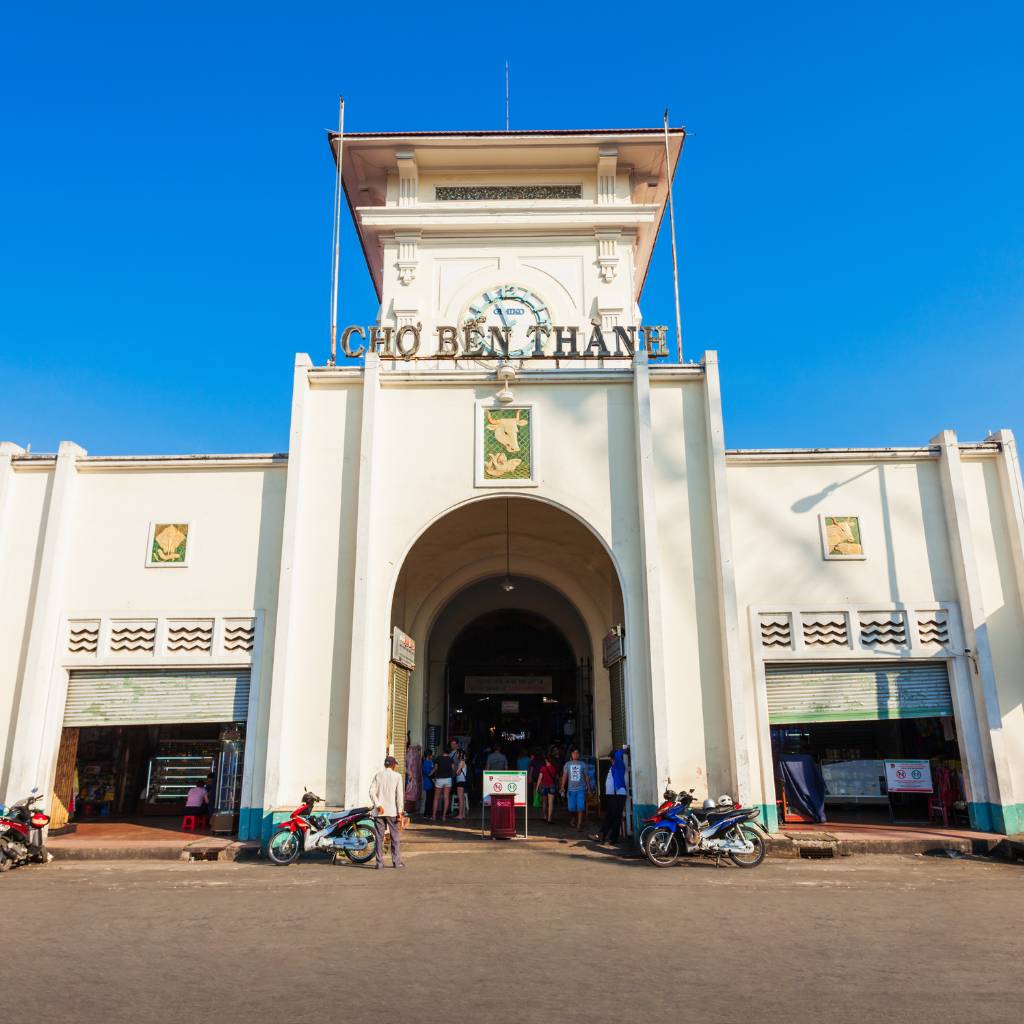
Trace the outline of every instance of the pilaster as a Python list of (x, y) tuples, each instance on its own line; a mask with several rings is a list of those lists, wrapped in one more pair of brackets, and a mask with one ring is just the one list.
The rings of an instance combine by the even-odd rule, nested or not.
[[(74, 517), (77, 482), (77, 460), (86, 455), (85, 449), (65, 440), (59, 446), (49, 502), (46, 510), (37, 589), (29, 612), (28, 638), (7, 789), (8, 802), (22, 798), (36, 785), (46, 794), (52, 781), (67, 685), (67, 674), (55, 661), (61, 617), (70, 530)], [(56, 727), (47, 727), (55, 721)]]
[[(302, 519), (303, 477), (307, 439), (305, 424), (306, 405), (309, 392), (309, 371), (313, 365), (308, 354), (298, 353), (295, 358), (287, 475), (272, 673), (270, 690), (266, 763), (261, 808), (253, 807), (252, 813), (262, 813), (262, 808), (287, 805), (289, 797), (294, 804), (294, 793), (281, 793), (281, 771), (284, 754), (283, 737), (287, 735), (284, 727), (290, 708), (287, 701), (290, 672), (298, 615), (296, 600), (297, 587), (301, 580), (297, 579), (297, 549), (298, 525)], [(250, 827), (250, 836), (258, 834)]]
[(13, 500), (14, 474), (12, 459), (15, 455), (24, 454), (24, 449), (11, 442), (0, 442), (0, 558), (3, 553), (10, 507)]
[(998, 460), (1000, 484), (1011, 549), (1019, 612), (1024, 615), (1024, 489), (1018, 452), (1013, 432), (1004, 428), (992, 434), (987, 440), (997, 442), (999, 446)]
[[(660, 547), (657, 534), (654, 452), (649, 366), (646, 350), (638, 345), (634, 366), (634, 420), (636, 451), (641, 602), (640, 607), (642, 621), (634, 624), (627, 623), (627, 655), (633, 654), (638, 631), (642, 629), (647, 657), (646, 667), (651, 693), (651, 705), (646, 709), (627, 656), (627, 672), (629, 731), (631, 739), (635, 735), (634, 722), (639, 714), (651, 714), (652, 751), (649, 763), (654, 777), (635, 779), (635, 800), (639, 804), (655, 801), (669, 778), (671, 759), (662, 605), (660, 577)], [(641, 766), (635, 757), (634, 772)]]
[(1014, 804), (1010, 771), (1007, 756), (980, 578), (973, 541), (959, 445), (955, 432), (946, 429), (930, 441), (940, 449), (940, 473), (947, 528), (957, 587), (963, 627), (985, 759), (985, 777), (988, 788), (987, 799), (982, 803), (976, 793), (972, 802), (972, 820), (978, 827), (1004, 831), (1002, 806)]
[[(356, 522), (355, 564), (351, 629), (351, 657), (348, 684), (347, 732), (344, 800), (346, 806), (353, 806), (365, 799), (372, 771), (384, 754), (384, 730), (376, 733), (374, 724), (381, 708), (374, 706), (374, 693), (378, 698), (386, 692), (384, 673), (385, 663), (380, 656), (386, 647), (386, 637), (378, 636), (374, 614), (374, 488), (376, 465), (377, 420), (380, 395), (380, 361), (377, 353), (367, 353), (364, 366)], [(374, 671), (379, 671), (380, 675), (375, 681)]]
[[(751, 767), (752, 753), (747, 730), (748, 687), (740, 666), (739, 622), (731, 530), (720, 384), (717, 351), (708, 351), (703, 358), (705, 389), (705, 417), (709, 451), (710, 491), (723, 675), (724, 679), (731, 762), (732, 785), (736, 798), (745, 805), (751, 803)], [(774, 804), (774, 793), (762, 795), (762, 803)], [(769, 736), (760, 736), (760, 743), (770, 743)]]

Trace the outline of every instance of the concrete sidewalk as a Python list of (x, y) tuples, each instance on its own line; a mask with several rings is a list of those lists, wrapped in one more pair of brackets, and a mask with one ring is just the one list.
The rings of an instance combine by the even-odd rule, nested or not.
[[(1010, 837), (968, 830), (921, 826), (884, 826), (849, 824), (787, 826), (769, 838), (769, 857), (788, 859), (836, 858), (868, 854), (913, 855), (947, 851), (963, 856), (991, 856), (1009, 860), (1024, 859), (1024, 836)], [(230, 861), (259, 855), (259, 843), (181, 831), (171, 827), (147, 824), (90, 822), (80, 824), (74, 833), (51, 838), (46, 845), (56, 860), (209, 860)], [(487, 833), (481, 834), (479, 818), (435, 822), (415, 816), (403, 835), (403, 847), (422, 852), (451, 850), (460, 846), (494, 842)], [(530, 834), (507, 842), (511, 846), (527, 845), (600, 850), (627, 858), (641, 855), (631, 842), (615, 847), (597, 844), (589, 837), (597, 826), (590, 821), (581, 833), (558, 821), (551, 824), (530, 822)]]

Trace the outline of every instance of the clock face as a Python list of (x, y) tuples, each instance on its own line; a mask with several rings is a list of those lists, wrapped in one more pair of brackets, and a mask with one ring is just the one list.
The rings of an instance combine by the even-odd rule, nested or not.
[(505, 284), (488, 289), (469, 303), (463, 320), (480, 320), (484, 355), (490, 357), (503, 356), (503, 352), (495, 346), (491, 346), (490, 327), (511, 328), (509, 351), (510, 358), (521, 358), (527, 356), (534, 348), (534, 337), (526, 333), (533, 324), (551, 328), (550, 313), (544, 301), (524, 287), (512, 284)]

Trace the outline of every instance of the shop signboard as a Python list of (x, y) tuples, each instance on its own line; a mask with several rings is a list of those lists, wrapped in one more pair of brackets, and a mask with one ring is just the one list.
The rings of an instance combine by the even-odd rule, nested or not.
[(926, 760), (897, 760), (885, 762), (885, 771), (887, 788), (890, 793), (904, 792), (909, 793), (932, 793), (933, 789), (930, 762)]
[(414, 639), (395, 626), (393, 630), (391, 660), (400, 665), (411, 670), (415, 668), (415, 659), (416, 647)]
[(621, 628), (615, 628), (605, 635), (602, 642), (603, 666), (609, 668), (624, 659), (623, 640)]
[(515, 803), (517, 807), (526, 806), (528, 794), (527, 775), (525, 771), (485, 771), (483, 775), (483, 794), (485, 803), (489, 803), (490, 797), (495, 794), (510, 795), (515, 796)]

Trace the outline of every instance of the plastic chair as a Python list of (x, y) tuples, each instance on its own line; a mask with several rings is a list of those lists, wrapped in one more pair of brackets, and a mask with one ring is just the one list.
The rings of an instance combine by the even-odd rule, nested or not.
[(181, 831), (189, 831), (194, 832), (200, 829), (205, 829), (207, 826), (207, 816), (204, 814), (187, 814), (182, 818)]

